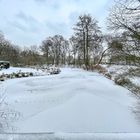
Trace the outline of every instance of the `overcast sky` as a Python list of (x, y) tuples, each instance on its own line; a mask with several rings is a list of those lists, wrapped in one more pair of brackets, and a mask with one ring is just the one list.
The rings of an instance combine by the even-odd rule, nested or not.
[(108, 14), (108, 10), (113, 0), (0, 0), (0, 29), (4, 34), (7, 39), (13, 41), (11, 42), (21, 46), (28, 46), (36, 44), (39, 45), (43, 39), (44, 39), (48, 36), (51, 36), (56, 34), (60, 34), (67, 38), (71, 36), (73, 32), (72, 28), (73, 26), (76, 22), (79, 15), (85, 13), (89, 13), (99, 21), (99, 25), (105, 30), (105, 24), (106, 18)]

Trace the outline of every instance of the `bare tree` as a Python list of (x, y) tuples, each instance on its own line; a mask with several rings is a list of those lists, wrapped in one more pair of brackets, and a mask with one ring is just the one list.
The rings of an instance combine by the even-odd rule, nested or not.
[(50, 59), (49, 56), (51, 55), (50, 52), (51, 47), (53, 44), (51, 37), (46, 38), (43, 42), (42, 40), (42, 46), (41, 44), (40, 48), (43, 53), (43, 57), (44, 56), (46, 62), (50, 63)]
[(0, 60), (10, 61), (12, 63), (10, 64), (16, 65), (20, 60), (20, 55), (19, 57), (20, 51), (20, 50), (18, 46), (14, 45), (9, 41), (5, 39), (4, 35), (1, 33), (0, 34)]
[(115, 5), (112, 8), (110, 12), (110, 14), (108, 18), (109, 24), (109, 28), (116, 31), (117, 30), (129, 31), (133, 37), (139, 40), (140, 40), (140, 2), (137, 0), (116, 0), (116, 1)]
[(35, 45), (31, 46), (26, 48), (25, 46), (24, 50), (21, 51), (20, 55), (21, 59), (20, 63), (22, 63), (24, 65), (30, 65), (34, 66), (32, 65), (42, 64), (41, 60), (42, 61), (41, 53), (40, 55), (39, 48)]
[(110, 14), (108, 18), (109, 28), (110, 29), (120, 34), (121, 32), (121, 35), (120, 35), (122, 39), (120, 40), (124, 47), (123, 46), (125, 53), (127, 59), (131, 59), (135, 61), (135, 59), (139, 59), (140, 57), (140, 1), (138, 0), (116, 0), (115, 3), (115, 4), (112, 8), (110, 12)]
[(72, 55), (73, 57), (73, 63), (75, 67), (76, 65), (76, 59), (78, 52), (78, 44), (77, 40), (75, 36), (72, 36), (69, 40), (71, 48)]
[(46, 59), (47, 62), (51, 64), (57, 65), (66, 64), (67, 57), (69, 50), (69, 44), (67, 40), (66, 39), (65, 40), (63, 36), (59, 35), (56, 35), (52, 37), (49, 37), (45, 40), (43, 41), (41, 46), (40, 47), (43, 54)]
[(77, 23), (74, 28), (75, 32), (75, 37), (77, 41), (77, 47), (79, 54), (81, 54), (83, 59), (83, 63), (86, 67), (88, 70), (88, 68), (92, 62), (89, 62), (93, 60), (96, 61), (94, 60), (98, 57), (96, 56), (95, 56), (100, 50), (101, 47), (102, 37), (100, 29), (98, 25), (98, 22), (89, 15), (82, 15), (81, 17), (80, 15)]

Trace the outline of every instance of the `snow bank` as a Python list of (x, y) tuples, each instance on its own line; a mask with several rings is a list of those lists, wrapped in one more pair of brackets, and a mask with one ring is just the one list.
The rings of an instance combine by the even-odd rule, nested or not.
[(47, 133), (42, 134), (36, 133), (38, 134), (0, 134), (0, 139), (5, 140), (140, 140), (140, 133)]
[(42, 76), (40, 75), (46, 75), (46, 73), (41, 70), (38, 70), (30, 68), (21, 68), (15, 67), (11, 67), (8, 69), (4, 69), (0, 70), (0, 75), (5, 74), (9, 74), (21, 72), (31, 72), (36, 76), (40, 76), (38, 75)]
[(0, 81), (5, 81), (7, 79), (22, 78), (36, 76), (43, 76), (48, 75), (59, 74), (61, 71), (59, 68), (55, 67), (39, 68), (33, 68), (35, 69), (31, 68), (20, 68), (12, 67), (9, 69), (4, 69), (0, 71)]

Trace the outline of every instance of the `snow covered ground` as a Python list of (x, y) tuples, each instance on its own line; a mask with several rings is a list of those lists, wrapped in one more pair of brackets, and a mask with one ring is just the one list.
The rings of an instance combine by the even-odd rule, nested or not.
[(13, 123), (16, 129), (15, 133), (16, 132), (23, 133), (32, 133), (55, 132), (62, 132), (85, 133), (100, 132), (104, 133), (106, 132), (110, 133), (115, 132), (128, 132), (135, 133), (140, 132), (140, 123), (133, 111), (137, 103), (137, 99), (126, 89), (122, 87), (115, 85), (113, 81), (109, 80), (101, 75), (97, 73), (93, 72), (87, 72), (83, 70), (77, 69), (63, 68), (61, 73), (58, 75), (42, 76), (8, 80), (1, 83), (0, 82), (0, 86), (5, 88), (0, 88), (0, 92), (4, 91), (6, 95), (6, 99), (5, 100), (10, 108), (15, 110), (21, 114), (20, 119)]
[(0, 134), (0, 138), (3, 140), (140, 140), (140, 133), (40, 133), (42, 134), (38, 133), (34, 133), (36, 134)]

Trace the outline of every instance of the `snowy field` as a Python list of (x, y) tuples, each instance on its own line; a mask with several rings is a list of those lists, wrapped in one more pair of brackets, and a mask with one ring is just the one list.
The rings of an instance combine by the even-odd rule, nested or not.
[[(14, 133), (37, 133), (50, 132), (79, 133), (93, 133), (91, 132), (99, 133), (114, 133), (118, 132), (123, 133), (129, 132), (134, 133), (140, 132), (140, 123), (135, 114), (133, 110), (137, 104), (137, 99), (126, 89), (122, 87), (115, 85), (113, 81), (107, 79), (101, 75), (97, 73), (93, 72), (87, 72), (83, 70), (77, 69), (63, 68), (61, 73), (57, 75), (42, 76), (8, 80), (0, 83), (0, 93), (4, 92), (6, 96), (5, 101), (8, 107), (15, 110), (21, 114), (19, 118), (12, 124), (15, 128)], [(7, 132), (12, 132), (14, 131), (7, 130)]]

